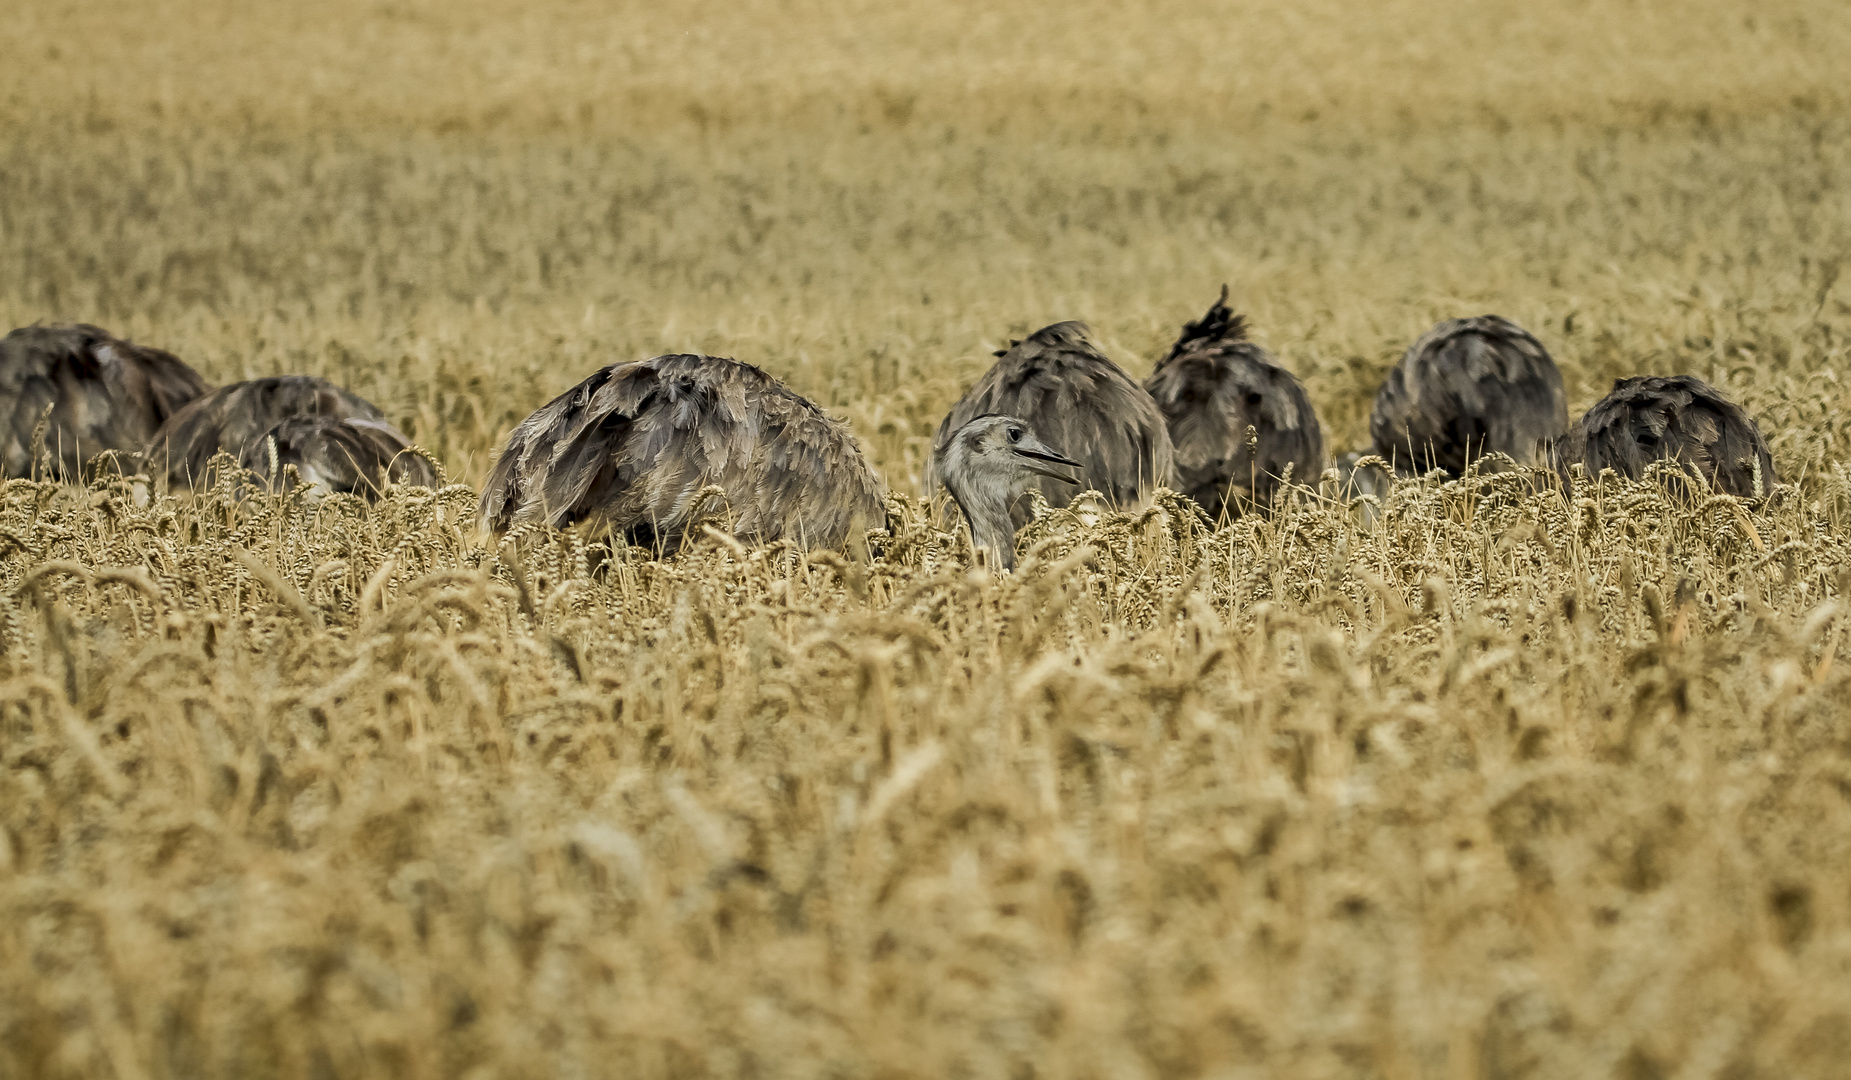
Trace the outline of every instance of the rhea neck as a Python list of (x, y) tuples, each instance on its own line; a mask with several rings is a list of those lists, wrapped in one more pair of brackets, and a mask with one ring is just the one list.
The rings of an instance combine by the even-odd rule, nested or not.
[(947, 489), (963, 513), (971, 531), (973, 548), (989, 550), (992, 563), (1006, 570), (1014, 567), (1014, 527), (1010, 511), (1015, 501), (1026, 489), (1028, 481), (1023, 479), (1011, 484), (977, 482), (954, 486), (947, 483)]

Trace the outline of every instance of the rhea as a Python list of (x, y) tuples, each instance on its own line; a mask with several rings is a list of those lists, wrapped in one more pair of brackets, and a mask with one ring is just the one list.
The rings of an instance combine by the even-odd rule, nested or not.
[(1224, 284), (1219, 298), (1200, 320), (1186, 323), (1180, 336), (1143, 384), (1165, 419), (1173, 446), (1177, 488), (1217, 518), (1269, 505), (1288, 476), (1302, 484), (1322, 472), (1325, 448), (1321, 425), (1303, 385), (1262, 347), (1248, 339), (1245, 320), (1227, 307), (1228, 290)]
[(283, 465), (296, 465), (296, 475), (317, 494), (346, 493), (375, 499), (392, 483), (431, 487), (437, 483), (434, 469), (374, 404), (324, 378), (287, 374), (235, 383), (204, 394), (173, 415), (150, 440), (146, 458), (151, 474), (165, 477), (172, 487), (203, 487), (215, 482), (213, 459), (223, 451), (265, 484), (284, 484)]
[(1380, 388), (1372, 410), (1370, 428), (1375, 451), (1404, 475), (1436, 468), (1456, 478), (1474, 461), (1490, 454), (1506, 455), (1521, 465), (1540, 467), (1548, 464), (1552, 445), (1569, 426), (1561, 371), (1539, 341), (1513, 322), (1495, 315), (1443, 321), (1413, 343)]
[(672, 550), (705, 518), (730, 513), (734, 535), (755, 544), (784, 540), (806, 547), (843, 547), (853, 530), (879, 527), (886, 519), (885, 489), (846, 426), (763, 370), (735, 359), (676, 353), (604, 367), (529, 416), (511, 434), (486, 483), (478, 508), (479, 525), (494, 534), (528, 523), (609, 530), (631, 542)]
[(0, 408), (6, 411), (5, 445), (0, 448), (0, 471), (8, 478), (32, 474), (35, 436), (43, 422), (43, 446), (56, 478), (79, 479), (85, 460), (107, 450), (137, 454), (165, 420), (209, 389), (201, 375), (169, 352), (128, 342), (90, 324), (23, 327), (0, 338)]
[[(1156, 489), (1172, 482), (1173, 449), (1164, 418), (1148, 392), (1090, 342), (1085, 324), (1071, 321), (1049, 325), (998, 353), (999, 360), (954, 406), (938, 428), (932, 462), (928, 465), (925, 485), (929, 493), (939, 484), (938, 456), (955, 442), (950, 436), (978, 417), (993, 415), (1015, 417), (1043, 444), (1065, 447), (1082, 465), (1078, 484), (1097, 491), (1119, 509), (1134, 509), (1148, 504)], [(1066, 507), (1080, 488), (1066, 479), (1043, 474), (1030, 479), (1052, 506)], [(1010, 520), (1016, 529), (1028, 521), (1028, 507), (1020, 500), (1010, 508)]]
[(1592, 476), (1609, 467), (1632, 479), (1640, 478), (1647, 463), (1659, 460), (1676, 462), (1684, 473), (1701, 477), (1715, 490), (1741, 497), (1762, 497), (1778, 482), (1769, 448), (1753, 418), (1713, 386), (1691, 375), (1669, 376), (1639, 376), (1617, 380), (1612, 391), (1580, 418), (1558, 450), (1557, 465), (1567, 479), (1567, 466), (1579, 461)]
[(1003, 569), (1013, 569), (1015, 525), (1011, 515), (1026, 491), (1042, 477), (1073, 487), (1080, 483), (1086, 468), (1035, 437), (1026, 419), (1010, 416), (985, 415), (963, 424), (934, 454), (938, 478), (963, 513), (970, 529), (973, 548), (987, 552), (990, 561)]

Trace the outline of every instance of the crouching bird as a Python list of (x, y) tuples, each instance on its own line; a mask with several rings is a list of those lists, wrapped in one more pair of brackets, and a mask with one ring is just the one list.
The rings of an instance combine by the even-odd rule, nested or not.
[[(853, 529), (878, 527), (886, 521), (885, 490), (846, 426), (760, 368), (729, 358), (679, 353), (606, 366), (529, 416), (514, 430), (491, 472), (479, 503), (478, 523), (493, 534), (529, 522), (561, 527), (578, 524), (619, 534), (632, 542), (672, 550), (701, 518), (729, 510), (735, 535), (754, 544), (784, 539), (806, 547), (842, 547)], [(724, 498), (705, 494), (717, 486)]]
[(1606, 467), (1637, 480), (1648, 463), (1658, 460), (1675, 461), (1685, 473), (1705, 479), (1715, 490), (1741, 497), (1765, 497), (1778, 482), (1769, 448), (1753, 418), (1714, 387), (1693, 375), (1639, 376), (1617, 380), (1612, 391), (1582, 416), (1558, 448), (1556, 463), (1566, 482), (1568, 466), (1579, 461), (1593, 477)]
[(151, 476), (164, 476), (171, 487), (206, 487), (215, 482), (210, 463), (215, 455), (225, 451), (267, 484), (280, 482), (282, 465), (295, 465), (302, 480), (321, 492), (341, 492), (377, 499), (388, 483), (435, 486), (436, 472), (374, 404), (326, 380), (312, 376), (291, 375), (268, 377), (227, 385), (196, 399), (171, 417), (150, 441), (146, 458)]
[(1393, 464), (1397, 474), (1410, 475), (1436, 468), (1458, 478), (1472, 461), (1491, 453), (1506, 454), (1520, 465), (1543, 467), (1548, 463), (1552, 444), (1568, 428), (1566, 397), (1560, 370), (1539, 341), (1516, 324), (1495, 315), (1443, 321), (1417, 340), (1387, 377), (1375, 400), (1369, 424), (1376, 453)]
[[(1116, 509), (1138, 509), (1148, 504), (1157, 488), (1172, 483), (1173, 447), (1162, 415), (1148, 392), (1090, 342), (1084, 323), (1068, 321), (1047, 326), (999, 353), (997, 363), (966, 392), (940, 424), (925, 479), (928, 494), (939, 485), (938, 456), (953, 443), (952, 434), (983, 415), (1016, 417), (1042, 443), (1066, 448), (1083, 466), (1079, 484), (1100, 492)], [(1032, 479), (1052, 507), (1066, 507), (1080, 488), (1063, 478), (1038, 476)], [(1015, 529), (1030, 520), (1027, 502), (1019, 500), (1010, 510)]]
[(1303, 385), (1264, 349), (1247, 339), (1245, 321), (1226, 305), (1228, 290), (1224, 284), (1220, 297), (1200, 321), (1190, 322), (1144, 384), (1166, 421), (1174, 452), (1176, 486), (1215, 518), (1269, 505), (1285, 478), (1314, 485), (1323, 468), (1325, 448), (1321, 425)]
[(937, 477), (963, 513), (970, 528), (973, 548), (989, 552), (989, 560), (1003, 569), (1013, 569), (1015, 525), (1012, 516), (1022, 496), (1043, 477), (1076, 489), (1085, 476), (1085, 466), (1036, 438), (1026, 420), (1011, 416), (985, 415), (973, 419), (956, 430), (933, 454)]
[(162, 423), (209, 388), (199, 373), (170, 353), (122, 340), (93, 325), (77, 324), (20, 327), (0, 339), (0, 409), (6, 416), (5, 444), (0, 447), (0, 471), (8, 478), (29, 476), (33, 470), (34, 434), (44, 422), (43, 444), (56, 479), (80, 479), (84, 461), (107, 450), (138, 454)]

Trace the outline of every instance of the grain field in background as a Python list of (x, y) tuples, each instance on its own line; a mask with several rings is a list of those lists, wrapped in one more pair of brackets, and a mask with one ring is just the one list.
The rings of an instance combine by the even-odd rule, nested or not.
[[(233, 491), (145, 499), (132, 482), (0, 484), (0, 1075), (28, 1077), (936, 1077), (1835, 1078), (1851, 1059), (1851, 669), (1842, 656), (1851, 572), (1851, 180), (1851, 14), (1836, 0), (1562, 3), (1317, 0), (1295, 5), (486, 2), (18, 2), (0, 69), (0, 324), (83, 319), (180, 354), (216, 382), (291, 370), (329, 375), (381, 404), (445, 468), (450, 486), (366, 503)], [(1622, 374), (1692, 372), (1718, 383), (1761, 420), (1788, 488), (1760, 504), (1611, 479), (1565, 500), (1510, 476), (1402, 484), (1371, 524), (1317, 496), (1218, 530), (1172, 499), (1137, 517), (1046, 515), (1029, 526), (1017, 574), (987, 576), (913, 498), (932, 427), (1000, 342), (1058, 318), (1087, 318), (1110, 353), (1138, 375), (1226, 280), (1261, 340), (1304, 378), (1339, 451), (1362, 445), (1370, 395), (1403, 346), (1440, 317), (1498, 311), (1532, 328), (1560, 360), (1577, 413)], [(499, 546), (472, 533), (473, 489), (511, 425), (603, 362), (695, 349), (757, 361), (851, 422), (896, 495), (890, 525), (842, 554), (702, 542), (671, 560), (576, 533), (533, 532)]]

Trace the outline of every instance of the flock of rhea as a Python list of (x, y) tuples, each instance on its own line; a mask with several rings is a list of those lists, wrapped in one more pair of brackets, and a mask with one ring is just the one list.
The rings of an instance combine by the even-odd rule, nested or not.
[[(1059, 508), (1087, 489), (1119, 509), (1146, 505), (1158, 487), (1174, 487), (1218, 519), (1269, 507), (1282, 490), (1324, 475), (1327, 446), (1303, 384), (1247, 335), (1223, 288), (1219, 301), (1185, 329), (1142, 386), (1102, 353), (1079, 322), (1058, 322), (1012, 344), (941, 422), (924, 478), (928, 493), (943, 488), (968, 521), (973, 547), (1001, 568), (1013, 565), (1015, 532), (1028, 518), (1031, 487)], [(509, 436), (480, 497), (479, 524), (498, 534), (525, 523), (584, 526), (669, 549), (707, 515), (727, 510), (740, 540), (835, 547), (886, 518), (885, 489), (845, 425), (759, 368), (730, 358), (666, 355), (602, 368), (528, 417)], [(0, 463), (6, 477), (80, 478), (96, 455), (112, 452), (174, 488), (210, 485), (221, 453), (262, 482), (374, 497), (393, 484), (433, 485), (436, 472), (374, 405), (320, 377), (276, 376), (214, 388), (172, 354), (117, 339), (94, 325), (34, 326), (0, 338), (0, 408), (11, 412)], [(1691, 376), (1627, 378), (1570, 426), (1561, 373), (1539, 340), (1507, 319), (1488, 316), (1444, 321), (1413, 343), (1377, 393), (1370, 421), (1373, 457), (1350, 453), (1336, 464), (1344, 493), (1379, 499), (1390, 476), (1515, 465), (1555, 470), (1567, 484), (1571, 464), (1638, 477), (1649, 462), (1665, 460), (1728, 495), (1761, 496), (1777, 482), (1767, 445), (1752, 419), (1708, 383)]]
[(209, 463), (222, 450), (263, 480), (283, 476), (283, 465), (294, 465), (303, 481), (330, 490), (365, 493), (382, 491), (385, 482), (434, 485), (435, 472), (376, 406), (322, 378), (280, 375), (212, 388), (197, 372), (170, 353), (120, 340), (94, 325), (21, 327), (0, 340), (0, 409), (8, 413), (0, 464), (7, 478), (30, 476), (42, 464), (58, 480), (82, 477), (89, 458), (108, 452), (137, 459), (149, 474), (179, 488), (213, 483)]

